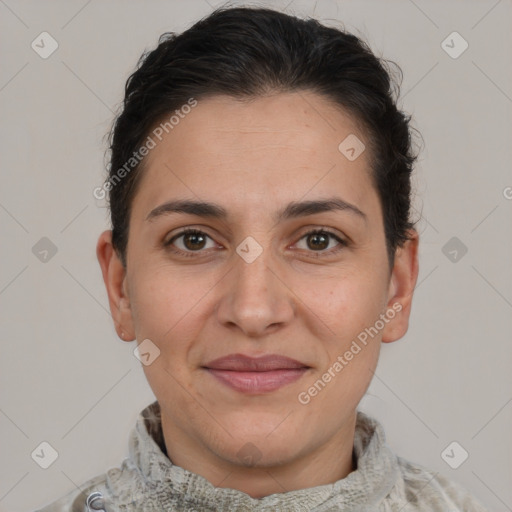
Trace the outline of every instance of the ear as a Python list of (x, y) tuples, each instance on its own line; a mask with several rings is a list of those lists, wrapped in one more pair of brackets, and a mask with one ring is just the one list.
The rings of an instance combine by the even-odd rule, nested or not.
[(132, 314), (127, 286), (126, 275), (126, 270), (116, 252), (112, 244), (112, 230), (107, 230), (102, 233), (99, 238), (97, 244), (96, 253), (102, 272), (104, 282), (107, 290), (111, 312), (112, 316), (118, 336), (125, 341), (131, 341), (135, 339)]
[[(412, 229), (408, 231), (409, 239), (402, 246), (397, 248), (389, 285), (387, 308), (389, 320), (383, 331), (382, 342), (389, 343), (397, 340), (403, 337), (408, 330), (408, 326), (413, 294), (419, 272), (418, 253), (419, 235), (416, 230)], [(394, 311), (394, 316), (391, 318), (391, 311)]]

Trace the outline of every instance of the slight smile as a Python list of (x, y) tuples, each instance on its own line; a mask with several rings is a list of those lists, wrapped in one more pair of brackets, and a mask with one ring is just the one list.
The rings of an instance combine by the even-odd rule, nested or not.
[(242, 354), (231, 354), (207, 363), (203, 368), (219, 381), (237, 391), (248, 394), (259, 394), (274, 391), (301, 378), (311, 368), (304, 363), (281, 355), (273, 354), (257, 357), (253, 357)]

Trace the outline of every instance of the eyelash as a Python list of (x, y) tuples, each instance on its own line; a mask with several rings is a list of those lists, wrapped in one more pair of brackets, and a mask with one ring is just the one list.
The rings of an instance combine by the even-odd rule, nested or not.
[[(197, 254), (205, 251), (202, 250), (194, 251), (184, 251), (177, 249), (172, 245), (175, 240), (188, 234), (204, 235), (211, 239), (211, 237), (205, 232), (192, 228), (188, 228), (173, 236), (171, 239), (164, 243), (164, 247), (172, 252), (185, 257), (193, 257)], [(300, 240), (314, 234), (326, 234), (335, 239), (340, 244), (335, 249), (318, 251), (307, 251), (318, 254), (325, 254), (332, 255), (337, 253), (345, 247), (348, 246), (348, 242), (342, 239), (334, 233), (327, 229), (322, 228), (318, 228), (307, 232), (301, 236)]]

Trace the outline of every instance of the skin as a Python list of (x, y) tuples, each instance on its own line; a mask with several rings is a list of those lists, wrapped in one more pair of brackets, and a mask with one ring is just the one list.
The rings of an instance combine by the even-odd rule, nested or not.
[[(380, 201), (371, 181), (368, 149), (351, 162), (337, 148), (350, 133), (364, 142), (366, 138), (352, 118), (325, 98), (311, 92), (276, 94), (246, 102), (220, 96), (202, 100), (146, 157), (143, 179), (132, 204), (126, 270), (112, 246), (110, 230), (101, 234), (96, 248), (117, 333), (127, 341), (149, 339), (160, 349), (160, 356), (143, 369), (161, 408), (164, 437), (169, 458), (176, 464), (202, 476), (216, 486), (237, 489), (255, 497), (332, 483), (347, 476), (353, 469), (352, 454), (357, 406), (368, 387), (377, 363), (381, 343), (399, 340), (407, 331), (413, 292), (418, 273), (418, 232), (410, 230), (411, 240), (397, 249), (393, 269), (389, 269)], [(272, 392), (247, 396), (224, 385), (202, 368), (208, 361), (233, 353), (286, 355), (311, 367), (301, 379)], [(350, 347), (353, 340), (397, 302), (402, 308), (332, 380), (305, 405), (298, 401), (298, 394), (308, 390)], [(273, 215), (292, 201), (324, 199), (338, 196), (365, 212), (365, 219), (347, 210), (328, 211), (275, 223)], [(176, 213), (145, 220), (150, 211), (172, 198), (217, 202), (229, 212), (225, 220)], [(197, 228), (208, 236), (203, 242), (183, 237), (174, 240), (174, 247), (192, 255), (188, 257), (173, 253), (162, 245), (185, 227)], [(249, 264), (235, 250), (247, 236), (253, 237), (264, 251)], [(349, 244), (343, 245), (330, 236), (323, 245), (305, 234), (316, 228), (327, 228)], [(248, 461), (238, 455), (243, 446), (253, 459)]]

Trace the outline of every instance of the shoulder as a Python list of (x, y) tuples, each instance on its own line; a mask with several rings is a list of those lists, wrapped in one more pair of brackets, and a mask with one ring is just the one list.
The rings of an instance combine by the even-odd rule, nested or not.
[(448, 510), (455, 512), (488, 512), (485, 508), (461, 485), (446, 478), (439, 473), (430, 470), (418, 464), (413, 463), (397, 456), (398, 466), (401, 475), (400, 484), (396, 489), (407, 504), (414, 506), (413, 510), (421, 511), (444, 512)]
[(73, 490), (57, 500), (35, 511), (36, 512), (86, 512), (86, 499), (92, 492), (104, 489), (107, 477), (106, 474), (102, 474), (88, 480), (78, 489)]

